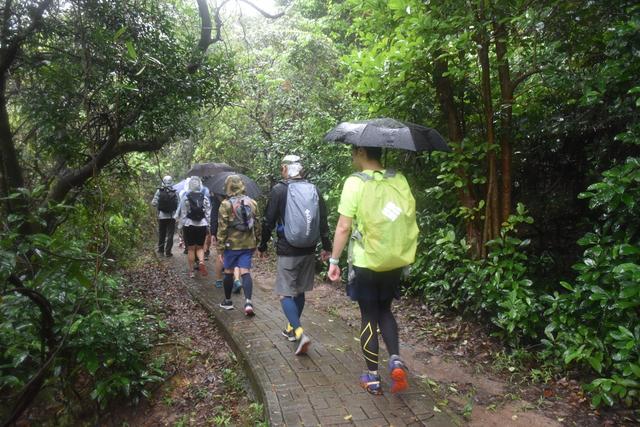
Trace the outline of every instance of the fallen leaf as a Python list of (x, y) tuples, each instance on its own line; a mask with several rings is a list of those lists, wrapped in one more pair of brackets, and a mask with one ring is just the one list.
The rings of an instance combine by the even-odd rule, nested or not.
[(348, 415), (342, 418), (344, 418), (344, 420), (350, 420), (352, 419), (352, 415), (350, 414)]
[(436, 406), (434, 406), (433, 409), (433, 411), (438, 413), (443, 412)]

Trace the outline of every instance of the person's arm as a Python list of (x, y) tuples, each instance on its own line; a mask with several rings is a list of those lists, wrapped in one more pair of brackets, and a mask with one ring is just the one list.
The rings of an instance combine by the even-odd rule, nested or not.
[(261, 235), (261, 230), (260, 213), (258, 205), (256, 201), (253, 201), (255, 214), (254, 217), (254, 234), (256, 241), (257, 245), (259, 241), (260, 243)]
[(221, 255), (225, 249), (225, 245), (227, 238), (227, 233), (229, 213), (227, 211), (226, 204), (229, 203), (225, 201), (221, 203), (218, 214), (218, 227), (217, 234), (218, 254)]
[(155, 193), (151, 202), (152, 206), (156, 207), (158, 204), (160, 191), (158, 188)]
[(333, 248), (330, 260), (328, 275), (330, 280), (335, 281), (339, 280), (341, 271), (339, 265), (337, 263), (350, 237), (352, 225), (352, 218), (342, 215), (340, 215), (336, 228), (333, 241)]
[(211, 218), (211, 205), (209, 197), (205, 195), (204, 194), (203, 205), (205, 212), (205, 217), (207, 224), (207, 228), (210, 224)]
[(274, 229), (279, 216), (278, 208), (280, 203), (280, 192), (277, 184), (277, 186), (273, 188), (270, 194), (268, 202), (262, 222), (262, 226), (260, 243), (257, 248), (261, 252), (266, 252), (268, 243), (270, 241), (273, 230)]

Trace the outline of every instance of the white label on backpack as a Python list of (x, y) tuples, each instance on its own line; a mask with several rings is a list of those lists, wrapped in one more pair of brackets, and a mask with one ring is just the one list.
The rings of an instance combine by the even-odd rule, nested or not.
[(388, 202), (383, 209), (382, 212), (383, 215), (393, 222), (394, 221), (399, 217), (403, 210), (392, 202)]

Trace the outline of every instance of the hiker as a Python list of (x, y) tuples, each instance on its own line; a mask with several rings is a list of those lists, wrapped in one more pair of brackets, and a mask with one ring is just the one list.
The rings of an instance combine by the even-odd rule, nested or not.
[[(199, 177), (191, 177), (187, 185), (187, 190), (182, 196), (179, 208), (179, 215), (180, 219), (179, 226), (182, 230), (185, 244), (188, 250), (188, 258), (189, 274), (191, 278), (195, 277), (195, 270), (197, 269), (203, 277), (208, 274), (204, 261), (204, 254), (203, 247), (209, 225), (209, 221), (211, 210), (209, 199), (205, 194)], [(199, 261), (196, 267), (195, 263), (196, 257)]]
[(359, 304), (361, 315), (361, 326), (360, 343), (368, 371), (360, 377), (361, 386), (370, 393), (376, 395), (382, 394), (378, 369), (378, 328), (381, 332), (389, 354), (389, 367), (392, 393), (404, 390), (408, 387), (406, 367), (399, 354), (398, 326), (391, 310), (392, 299), (400, 297), (399, 288), (403, 268), (414, 262), (418, 231), (415, 219), (415, 201), (405, 177), (392, 170), (385, 170), (380, 162), (382, 151), (379, 147), (355, 147), (351, 148), (353, 165), (359, 172), (348, 177), (344, 184), (338, 209), (339, 217), (335, 232), (332, 255), (329, 261), (329, 278), (333, 281), (340, 280), (339, 258), (351, 235), (348, 258), (350, 262), (347, 289), (348, 295)]
[(168, 175), (163, 177), (162, 182), (162, 186), (157, 189), (152, 200), (151, 204), (157, 208), (158, 226), (158, 233), (159, 237), (157, 250), (160, 254), (164, 254), (167, 258), (172, 256), (173, 237), (176, 223), (174, 216), (178, 206), (178, 197), (175, 190), (172, 186), (174, 180)]
[(223, 285), (225, 297), (219, 307), (227, 310), (234, 309), (231, 297), (233, 282), (233, 271), (237, 266), (240, 272), (245, 299), (244, 310), (245, 315), (254, 316), (252, 297), (253, 282), (250, 274), (252, 259), (260, 234), (259, 213), (257, 203), (245, 194), (245, 186), (239, 175), (230, 175), (226, 178), (224, 186), (227, 198), (221, 202), (218, 214), (217, 242), (218, 258), (223, 265), (224, 271)]
[[(215, 248), (217, 244), (218, 214), (220, 205), (224, 197), (217, 194), (212, 194), (211, 201), (212, 205), (211, 214), (210, 234), (211, 238), (210, 246)], [(223, 288), (223, 266), (220, 258), (216, 255), (214, 264), (215, 282), (216, 288)], [(240, 278), (240, 271), (238, 267), (236, 267), (233, 274), (234, 278), (232, 292), (238, 294), (242, 288), (242, 284)], [(205, 252), (205, 260), (206, 258), (206, 250)]]
[(275, 185), (271, 191), (263, 222), (263, 228), (261, 240), (258, 250), (261, 257), (266, 257), (267, 245), (271, 238), (272, 231), (276, 228), (277, 240), (276, 245), (277, 263), (276, 291), (288, 323), (282, 333), (289, 341), (297, 341), (296, 355), (305, 354), (312, 340), (305, 334), (300, 320), (305, 304), (305, 292), (312, 290), (314, 281), (316, 244), (321, 239), (322, 245), (321, 259), (325, 262), (329, 257), (331, 246), (324, 200), (315, 185), (303, 179), (300, 158), (294, 155), (286, 155), (281, 163), (281, 173), (283, 180)]

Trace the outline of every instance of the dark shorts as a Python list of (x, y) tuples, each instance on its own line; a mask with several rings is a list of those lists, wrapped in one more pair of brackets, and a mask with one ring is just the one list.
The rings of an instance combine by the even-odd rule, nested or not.
[(204, 244), (207, 232), (207, 226), (184, 226), (183, 229), (183, 235), (186, 247), (193, 246), (203, 246)]
[(225, 270), (230, 270), (236, 267), (247, 269), (250, 269), (252, 264), (252, 259), (253, 253), (255, 249), (241, 249), (239, 250), (225, 250), (223, 254), (223, 266)]
[(354, 266), (355, 277), (347, 286), (347, 294), (353, 301), (382, 301), (400, 298), (400, 281), (402, 272), (402, 268), (384, 272), (376, 272), (369, 269)]

